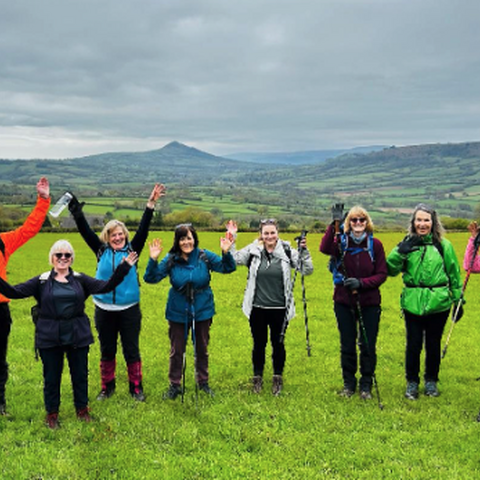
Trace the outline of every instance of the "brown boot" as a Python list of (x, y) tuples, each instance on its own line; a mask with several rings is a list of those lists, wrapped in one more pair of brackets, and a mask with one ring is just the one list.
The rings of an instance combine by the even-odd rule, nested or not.
[(272, 389), (272, 393), (274, 396), (278, 396), (280, 393), (282, 389), (283, 385), (283, 380), (281, 375), (274, 375), (273, 378)]
[(258, 394), (261, 392), (263, 385), (263, 380), (262, 376), (258, 375), (254, 375), (252, 379), (253, 389), (253, 393)]
[(54, 430), (59, 428), (58, 413), (59, 412), (55, 412), (47, 414), (45, 422), (46, 426), (51, 429)]

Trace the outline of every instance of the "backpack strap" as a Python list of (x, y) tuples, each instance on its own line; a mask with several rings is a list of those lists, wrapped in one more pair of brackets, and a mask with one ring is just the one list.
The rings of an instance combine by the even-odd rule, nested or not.
[(5, 245), (3, 240), (0, 234), (0, 251), (5, 257)]

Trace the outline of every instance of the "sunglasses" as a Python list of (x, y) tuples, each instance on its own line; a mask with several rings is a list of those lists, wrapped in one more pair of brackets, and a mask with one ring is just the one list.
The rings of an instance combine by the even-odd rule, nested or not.
[(353, 223), (365, 223), (367, 219), (363, 217), (362, 218), (354, 217), (350, 219), (350, 222)]
[(263, 225), (271, 224), (276, 225), (277, 223), (276, 219), (272, 218), (268, 219), (264, 219), (260, 221), (260, 224)]
[(190, 228), (192, 227), (192, 223), (182, 223), (177, 225), (176, 224), (175, 229), (184, 228)]
[(66, 253), (58, 252), (53, 255), (58, 259), (60, 260), (63, 256), (66, 259), (70, 259), (72, 257), (72, 253)]

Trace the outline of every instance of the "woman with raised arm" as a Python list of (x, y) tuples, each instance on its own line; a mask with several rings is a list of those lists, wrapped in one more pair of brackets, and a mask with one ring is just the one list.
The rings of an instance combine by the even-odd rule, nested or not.
[[(360, 398), (367, 400), (373, 398), (371, 393), (376, 367), (376, 346), (381, 314), (381, 303), (380, 286), (387, 279), (387, 269), (383, 245), (378, 239), (373, 237), (373, 223), (367, 211), (362, 206), (354, 206), (343, 220), (343, 205), (337, 204), (332, 208), (333, 220), (321, 241), (320, 252), (331, 256), (330, 265), (334, 282), (334, 309), (340, 336), (341, 365), (343, 380), (343, 389), (338, 393), (345, 397), (353, 396), (357, 387), (356, 375), (358, 366), (357, 339), (359, 344), (360, 376), (359, 386)], [(339, 228), (343, 221), (343, 229)]]
[(232, 251), (237, 265), (244, 265), (248, 267), (249, 271), (242, 308), (244, 313), (249, 320), (253, 343), (252, 355), (253, 371), (252, 383), (254, 393), (260, 393), (262, 389), (266, 347), (269, 329), (272, 349), (273, 375), (272, 384), (272, 394), (278, 397), (283, 387), (283, 374), (286, 358), (286, 353), (282, 335), (284, 327), (295, 315), (295, 308), (292, 289), (291, 270), (297, 268), (302, 275), (310, 275), (313, 271), (313, 263), (304, 237), (299, 244), (299, 249), (292, 249), (288, 242), (282, 241), (279, 237), (278, 226), (275, 218), (261, 221), (259, 229), (259, 238), (239, 251), (235, 250), (235, 242), (238, 228), (236, 222), (230, 220), (227, 225), (227, 236), (233, 240)]
[[(22, 225), (14, 230), (0, 233), (0, 278), (7, 280), (7, 267), (10, 256), (19, 248), (39, 232), (43, 224), (50, 206), (50, 192), (49, 183), (46, 177), (41, 177), (36, 186), (37, 196), (37, 201), (35, 206)], [(6, 415), (6, 403), (5, 390), (8, 377), (8, 367), (7, 358), (8, 338), (10, 333), (12, 321), (9, 306), (9, 299), (4, 296), (0, 295), (0, 415)]]
[[(105, 400), (113, 395), (116, 385), (115, 378), (117, 343), (119, 335), (128, 372), (130, 394), (136, 401), (145, 401), (142, 382), (142, 367), (139, 346), (139, 338), (141, 327), (140, 292), (137, 269), (135, 268), (129, 272), (124, 281), (109, 293), (94, 296), (95, 312), (95, 323), (100, 343), (101, 355), (100, 369), (101, 373), (101, 390), (96, 400)], [(165, 195), (165, 185), (156, 184), (151, 193), (137, 231), (131, 240), (129, 232), (123, 222), (112, 220), (105, 225), (99, 237), (90, 227), (82, 211), (83, 205), (74, 195), (68, 206), (75, 220), (78, 229), (87, 244), (95, 254), (98, 262), (96, 274), (96, 278), (104, 280), (108, 278), (124, 256), (130, 251), (135, 251), (140, 255), (145, 245), (156, 202), (161, 197)]]
[(208, 355), (209, 333), (215, 311), (213, 292), (210, 286), (210, 271), (226, 274), (232, 273), (236, 268), (235, 261), (229, 251), (232, 243), (228, 238), (221, 238), (220, 243), (222, 253), (221, 257), (211, 251), (200, 249), (197, 232), (192, 224), (180, 224), (175, 229), (173, 246), (159, 264), (158, 260), (163, 250), (161, 240), (155, 238), (150, 244), (150, 258), (144, 276), (145, 282), (155, 284), (169, 276), (171, 287), (169, 292), (165, 315), (169, 325), (170, 351), (169, 379), (170, 385), (164, 397), (173, 400), (183, 393), (181, 385), (184, 354), (189, 330), (194, 329), (194, 344), (196, 352), (196, 381), (199, 389), (212, 397), (213, 391), (209, 384)]
[(49, 255), (49, 261), (53, 268), (49, 271), (13, 287), (0, 277), (0, 292), (8, 298), (19, 299), (33, 296), (36, 300), (38, 309), (35, 327), (35, 346), (38, 350), (43, 364), (44, 388), (44, 401), (47, 414), (46, 423), (48, 427), (54, 429), (58, 427), (58, 415), (60, 404), (60, 390), (64, 359), (66, 355), (69, 364), (75, 408), (79, 419), (87, 422), (91, 421), (88, 405), (88, 359), (89, 345), (94, 343), (89, 320), (84, 310), (87, 297), (91, 294), (105, 293), (112, 290), (128, 275), (131, 266), (135, 264), (138, 257), (135, 252), (123, 255), (119, 265), (108, 280), (97, 280), (82, 273), (74, 272), (71, 267), (74, 260), (74, 249), (67, 240), (59, 240), (52, 245)]
[[(388, 274), (393, 277), (402, 272), (404, 287), (401, 297), (401, 307), (404, 313), (406, 329), (406, 375), (407, 385), (405, 395), (406, 399), (415, 400), (419, 397), (420, 369), (420, 355), (425, 342), (425, 396), (436, 397), (440, 394), (437, 386), (441, 357), (441, 338), (452, 306), (460, 301), (462, 288), (458, 261), (452, 244), (443, 237), (444, 230), (435, 210), (426, 204), (420, 203), (415, 208), (410, 220), (408, 235), (393, 250), (387, 258)], [(464, 311), (460, 308), (457, 321)]]

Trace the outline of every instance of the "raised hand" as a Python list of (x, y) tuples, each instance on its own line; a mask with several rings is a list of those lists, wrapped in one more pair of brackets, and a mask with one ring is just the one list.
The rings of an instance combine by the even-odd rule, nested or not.
[(49, 186), (49, 182), (47, 178), (45, 177), (41, 177), (38, 182), (36, 186), (37, 194), (42, 198), (48, 198), (50, 194)]
[(166, 189), (165, 185), (156, 183), (150, 195), (148, 200), (147, 205), (150, 208), (154, 208), (156, 203), (160, 197), (162, 197), (166, 195)]
[(476, 237), (480, 231), (480, 229), (476, 221), (472, 221), (467, 227), (472, 237)]
[(336, 203), (338, 204), (334, 204), (331, 208), (332, 216), (333, 221), (337, 221), (341, 222), (343, 220), (344, 204), (342, 203)]
[(236, 236), (238, 229), (237, 224), (234, 220), (229, 220), (226, 225), (226, 238), (233, 242)]
[(157, 238), (152, 240), (153, 241), (148, 243), (150, 252), (150, 258), (151, 258), (156, 261), (158, 259), (161, 254), (163, 250), (162, 240)]
[(227, 237), (229, 233), (227, 231), (226, 237), (221, 237), (220, 240), (220, 245), (223, 253), (227, 253), (230, 249), (233, 244), (233, 240)]

